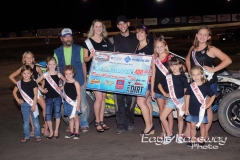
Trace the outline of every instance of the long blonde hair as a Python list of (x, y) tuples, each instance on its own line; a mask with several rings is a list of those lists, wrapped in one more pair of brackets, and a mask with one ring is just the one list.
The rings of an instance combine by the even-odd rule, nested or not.
[(90, 27), (88, 34), (88, 38), (92, 37), (94, 34), (94, 30), (93, 29), (96, 22), (98, 22), (102, 23), (102, 31), (101, 36), (105, 38), (106, 36), (107, 38), (107, 33), (106, 28), (103, 22), (101, 22), (103, 21), (99, 19), (95, 19), (92, 23), (92, 25)]
[[(56, 69), (58, 65), (57, 66), (57, 61), (56, 60), (53, 56), (49, 56), (48, 58), (47, 56), (46, 63), (48, 65), (48, 62), (53, 61), (55, 61), (56, 65)], [(47, 66), (47, 72), (49, 69)]]
[[(206, 25), (201, 25), (197, 31), (198, 32), (195, 34), (199, 34), (198, 33), (201, 29), (207, 29), (209, 33), (210, 38), (212, 35), (211, 29)], [(196, 35), (195, 35), (195, 38), (193, 44), (195, 50), (199, 45), (199, 42)], [(212, 45), (211, 39), (212, 38), (208, 39), (206, 43), (208, 47), (208, 51), (210, 48), (211, 43)]]
[(32, 55), (33, 59), (32, 65), (33, 64), (35, 64), (35, 58), (32, 52), (28, 51), (24, 52), (24, 54), (22, 56), (22, 62), (24, 66), (26, 64), (25, 57), (25, 56), (29, 54)]

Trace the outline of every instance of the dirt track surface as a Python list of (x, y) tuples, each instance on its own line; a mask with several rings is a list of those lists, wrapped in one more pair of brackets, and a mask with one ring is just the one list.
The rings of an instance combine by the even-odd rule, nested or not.
[[(224, 141), (226, 137), (226, 143), (221, 143), (222, 145), (216, 142), (208, 143), (207, 145), (217, 146), (219, 149), (201, 149), (193, 148), (193, 149), (186, 147), (186, 144), (177, 144), (174, 140), (171, 144), (164, 146), (159, 142), (157, 146), (153, 141), (152, 143), (148, 142), (142, 143), (139, 134), (144, 127), (144, 123), (142, 117), (136, 117), (134, 126), (135, 130), (132, 132), (126, 132), (121, 135), (116, 135), (115, 132), (116, 126), (115, 117), (105, 118), (105, 122), (109, 125), (110, 129), (104, 133), (97, 133), (93, 125), (90, 126), (90, 132), (85, 134), (80, 133), (80, 140), (66, 139), (64, 137), (67, 126), (62, 120), (59, 131), (60, 138), (53, 140), (46, 140), (42, 134), (42, 141), (37, 143), (33, 138), (25, 144), (20, 143), (20, 141), (23, 137), (22, 120), (20, 108), (13, 102), (12, 89), (13, 85), (8, 78), (11, 73), (21, 66), (21, 62), (19, 56), (24, 52), (20, 52), (15, 60), (1, 60), (0, 67), (1, 72), (0, 87), (0, 149), (0, 160), (7, 160), (17, 159), (24, 160), (30, 160), (34, 159), (53, 160), (69, 159), (74, 160), (82, 159), (87, 160), (107, 160), (141, 160), (150, 159), (155, 160), (159, 159), (164, 160), (172, 159), (197, 160), (207, 159), (214, 160), (239, 159), (240, 138), (233, 137), (225, 132), (220, 126), (218, 122), (213, 123), (210, 133), (210, 138), (215, 138), (215, 140), (219, 142), (219, 137)], [(46, 53), (35, 56), (39, 58), (52, 54), (55, 46), (56, 48), (58, 44), (47, 50), (44, 45), (36, 48), (36, 51), (40, 50), (47, 51)], [(156, 128), (154, 138), (161, 133), (161, 131), (158, 118), (154, 118), (153, 121)], [(175, 119), (174, 128), (174, 133), (177, 133), (177, 122)], [(41, 115), (40, 117), (40, 125), (43, 125)], [(22, 50), (28, 50), (28, 47), (23, 47)], [(145, 138), (144, 141), (148, 141), (150, 139)]]

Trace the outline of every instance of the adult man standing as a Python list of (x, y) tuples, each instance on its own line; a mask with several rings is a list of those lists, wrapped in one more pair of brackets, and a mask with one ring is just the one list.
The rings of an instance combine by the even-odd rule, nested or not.
[[(120, 94), (115, 94), (114, 97), (116, 107), (116, 115), (117, 127), (116, 134), (121, 134), (125, 131), (130, 131), (134, 130), (133, 124), (134, 122), (134, 106), (136, 101), (136, 97), (128, 95)], [(138, 44), (138, 41), (135, 34), (130, 32), (128, 26), (129, 28), (130, 23), (126, 17), (122, 15), (117, 18), (117, 26), (120, 31), (121, 32), (117, 35), (113, 37), (113, 41), (114, 49), (115, 52), (130, 53), (134, 53), (136, 48)]]
[(79, 83), (81, 86), (81, 107), (82, 113), (80, 116), (80, 126), (82, 130), (83, 134), (89, 131), (89, 124), (87, 120), (88, 116), (88, 107), (89, 105), (87, 104), (85, 87), (86, 87), (86, 67), (85, 63), (83, 59), (83, 49), (81, 46), (74, 44), (73, 43), (72, 30), (68, 28), (66, 28), (61, 31), (61, 38), (60, 38), (63, 44), (63, 45), (58, 48), (54, 50), (54, 57), (56, 58), (60, 72), (63, 74), (63, 67), (66, 65), (73, 65), (76, 70), (76, 74), (74, 77)]

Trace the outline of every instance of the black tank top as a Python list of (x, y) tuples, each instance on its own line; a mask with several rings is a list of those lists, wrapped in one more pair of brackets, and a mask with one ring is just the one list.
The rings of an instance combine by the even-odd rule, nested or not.
[[(155, 71), (156, 69), (155, 75), (154, 88), (154, 92), (160, 94), (162, 94), (159, 89), (158, 86), (159, 83), (165, 83), (163, 84), (167, 83), (166, 80), (166, 76), (160, 71), (156, 65), (155, 63), (155, 69), (156, 67)], [(161, 61), (163, 65), (164, 65), (167, 69), (169, 65), (168, 64), (168, 56), (170, 55), (167, 55), (163, 61)], [(166, 90), (166, 87), (165, 89), (163, 85), (163, 89)]]
[[(207, 55), (208, 47), (207, 45), (203, 50), (199, 51), (196, 51), (195, 55), (196, 59), (201, 66), (207, 66), (211, 67), (214, 66), (214, 58), (210, 57)], [(215, 72), (211, 80), (208, 82), (206, 82), (210, 85), (217, 82), (218, 80), (217, 81), (217, 76)], [(195, 66), (194, 59), (193, 61), (192, 52), (191, 54), (190, 60), (191, 62), (191, 67)]]
[(77, 93), (76, 88), (74, 83), (68, 83), (66, 82), (64, 86), (64, 90), (65, 94), (73, 100), (76, 100), (77, 98)]
[(36, 69), (36, 65), (34, 65), (33, 70), (33, 74), (35, 81), (38, 77), (38, 73)]
[[(45, 88), (47, 88), (48, 92), (44, 95), (46, 95), (46, 98), (55, 98), (61, 96), (55, 91), (54, 87), (53, 89), (52, 86), (47, 82), (49, 81), (45, 80)], [(59, 80), (60, 80), (58, 76), (59, 75), (51, 75), (51, 77), (55, 82), (59, 87)]]

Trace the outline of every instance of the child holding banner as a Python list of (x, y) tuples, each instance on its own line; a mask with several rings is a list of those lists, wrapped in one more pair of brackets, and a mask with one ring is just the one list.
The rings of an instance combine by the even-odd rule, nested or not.
[[(162, 83), (164, 80), (166, 84), (166, 76), (168, 73), (168, 62), (171, 58), (170, 54), (169, 56), (169, 51), (168, 46), (165, 40), (161, 39), (156, 39), (154, 43), (154, 53), (152, 67), (151, 87), (151, 95), (153, 100), (155, 100), (155, 97), (159, 108), (160, 113), (162, 113), (165, 105), (168, 99), (168, 98), (163, 95), (159, 88), (161, 82)], [(168, 122), (170, 130), (171, 134), (172, 133), (173, 123), (173, 115), (171, 112), (168, 116)], [(159, 139), (162, 139), (166, 133), (164, 128), (161, 124), (162, 128), (162, 131), (161, 135), (158, 136)]]
[[(47, 65), (47, 72), (46, 72), (35, 81), (38, 83), (44, 79), (46, 80), (44, 88), (40, 88), (43, 93), (45, 93), (46, 99), (46, 119), (49, 129), (50, 133), (48, 137), (46, 137), (48, 140), (53, 138), (55, 139), (59, 137), (58, 128), (59, 130), (60, 121), (61, 113), (60, 115), (62, 99), (61, 96), (62, 96), (62, 92), (59, 87), (59, 82), (61, 78), (64, 82), (66, 81), (62, 74), (57, 71), (56, 72), (57, 63), (55, 58), (53, 57), (48, 57), (46, 61)], [(54, 116), (56, 119), (56, 121), (55, 130), (53, 134), (52, 119), (52, 113), (54, 110)]]
[[(160, 115), (160, 119), (164, 127), (166, 132), (166, 136), (164, 138), (163, 144), (169, 144), (175, 137), (175, 136), (170, 130), (169, 123), (168, 125), (167, 116), (174, 110), (172, 109), (177, 109), (178, 127), (178, 132), (177, 143), (182, 143), (184, 142), (182, 137), (181, 137), (183, 129), (184, 122), (182, 117), (184, 114), (184, 93), (186, 90), (188, 86), (188, 82), (187, 78), (183, 69), (183, 63), (179, 58), (175, 57), (173, 57), (169, 62), (169, 73), (171, 73), (166, 76), (167, 84), (166, 81), (162, 81), (160, 87), (159, 87), (164, 96), (170, 98), (167, 102), (164, 109), (163, 110)], [(166, 90), (162, 89), (165, 88)]]
[[(185, 115), (187, 115), (186, 120), (186, 121), (190, 122), (190, 130), (191, 142), (187, 143), (187, 147), (192, 147), (193, 143), (196, 143), (197, 139), (196, 138), (196, 128), (200, 128), (200, 136), (201, 136), (198, 140), (200, 146), (201, 144), (201, 146), (205, 145), (205, 141), (206, 131), (205, 124), (208, 123), (207, 114), (206, 110), (211, 106), (215, 98), (215, 94), (212, 90), (209, 85), (205, 83), (206, 81), (204, 77), (204, 72), (201, 66), (195, 66), (191, 68), (190, 73), (191, 80), (193, 81), (187, 89), (185, 93), (185, 105), (186, 109), (185, 111)], [(210, 96), (210, 100), (206, 102), (206, 96)]]
[[(15, 99), (21, 106), (21, 110), (24, 124), (23, 123), (24, 134), (25, 138), (20, 141), (23, 143), (25, 143), (30, 140), (30, 129), (29, 125), (30, 121), (30, 117), (29, 114), (31, 115), (34, 127), (34, 135), (36, 139), (34, 140), (37, 142), (41, 141), (40, 134), (40, 127), (38, 117), (37, 99), (38, 91), (38, 86), (36, 82), (32, 79), (33, 69), (28, 65), (23, 65), (20, 70), (21, 80), (17, 82), (15, 87), (13, 91), (13, 95)], [(18, 89), (20, 93), (20, 97), (17, 96), (17, 93)]]
[[(70, 65), (68, 65), (63, 68), (63, 72), (66, 79), (66, 83), (65, 83), (63, 88), (64, 90), (64, 100), (65, 98), (64, 105), (64, 115), (69, 117), (69, 122), (70, 130), (69, 134), (64, 138), (68, 138), (75, 137), (72, 139), (79, 139), (79, 116), (77, 116), (81, 113), (80, 111), (81, 97), (80, 84), (73, 78), (76, 73), (76, 71), (74, 67)], [(74, 125), (75, 127), (75, 135), (74, 132)]]

